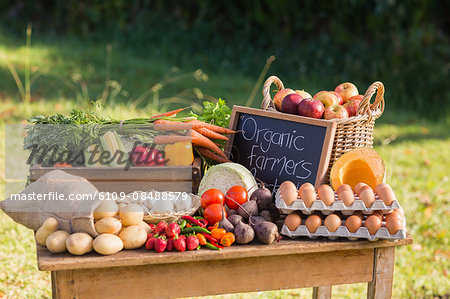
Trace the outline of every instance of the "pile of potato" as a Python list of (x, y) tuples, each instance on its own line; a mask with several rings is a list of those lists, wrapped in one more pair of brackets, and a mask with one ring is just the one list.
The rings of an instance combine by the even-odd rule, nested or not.
[(52, 218), (46, 219), (43, 224), (36, 233), (36, 239), (39, 244), (46, 246), (49, 251), (53, 253), (61, 253), (67, 251), (74, 255), (82, 255), (90, 252), (93, 250), (102, 255), (108, 255), (116, 253), (124, 249), (135, 249), (144, 245), (147, 238), (147, 233), (151, 232), (150, 226), (143, 221), (144, 212), (140, 205), (136, 204), (121, 205), (120, 208), (115, 201), (102, 201), (98, 208), (94, 212), (95, 229), (99, 235), (95, 239), (86, 233), (76, 233), (70, 234), (66, 231), (58, 230), (58, 223), (56, 219)]

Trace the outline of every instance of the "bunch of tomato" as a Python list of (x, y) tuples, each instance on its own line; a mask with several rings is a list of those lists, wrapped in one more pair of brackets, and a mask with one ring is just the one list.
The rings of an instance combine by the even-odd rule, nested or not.
[(230, 188), (224, 195), (222, 191), (215, 189), (210, 189), (204, 192), (201, 197), (201, 206), (204, 212), (203, 213), (204, 218), (211, 224), (218, 222), (224, 217), (226, 218), (227, 214), (225, 209), (225, 205), (232, 210), (237, 210), (239, 207), (241, 205), (248, 201), (248, 192), (243, 186), (237, 185)]

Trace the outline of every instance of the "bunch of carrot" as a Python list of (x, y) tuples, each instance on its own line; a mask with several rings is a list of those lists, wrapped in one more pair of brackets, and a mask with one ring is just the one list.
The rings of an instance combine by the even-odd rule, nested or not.
[(192, 143), (200, 154), (205, 157), (221, 163), (229, 161), (224, 152), (213, 140), (220, 140), (227, 141), (228, 137), (222, 134), (234, 134), (235, 131), (225, 128), (197, 120), (180, 121), (167, 119), (168, 116), (174, 115), (173, 112), (178, 113), (180, 109), (175, 110), (167, 113), (151, 117), (154, 118), (158, 118), (153, 123), (154, 129), (158, 131), (168, 131), (191, 130), (191, 136), (175, 135), (171, 134), (167, 135), (159, 135), (154, 137), (154, 144), (168, 144), (178, 142), (192, 141)]

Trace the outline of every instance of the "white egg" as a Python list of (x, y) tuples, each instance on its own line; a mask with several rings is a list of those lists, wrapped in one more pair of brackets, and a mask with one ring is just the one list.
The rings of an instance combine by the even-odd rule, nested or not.
[(185, 211), (183, 212), (189, 211), (192, 207), (192, 200), (191, 196), (187, 195), (188, 196), (181, 196), (173, 201), (174, 203), (175, 210), (178, 212), (180, 212)]
[(150, 212), (153, 213), (166, 213), (173, 212), (174, 208), (174, 206), (173, 201), (169, 200), (165, 200), (159, 199), (161, 200), (155, 200), (153, 204), (153, 206)]

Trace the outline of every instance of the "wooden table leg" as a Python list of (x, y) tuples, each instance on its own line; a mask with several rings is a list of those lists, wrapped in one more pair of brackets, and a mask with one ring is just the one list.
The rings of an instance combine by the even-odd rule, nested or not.
[(374, 266), (373, 277), (373, 281), (369, 282), (368, 284), (367, 299), (380, 299), (391, 298), (392, 296), (393, 277), (395, 257), (395, 247), (388, 247), (384, 248), (379, 248), (375, 249)]
[(313, 290), (313, 299), (329, 299), (331, 298), (332, 286), (321, 286), (319, 287), (314, 287)]

